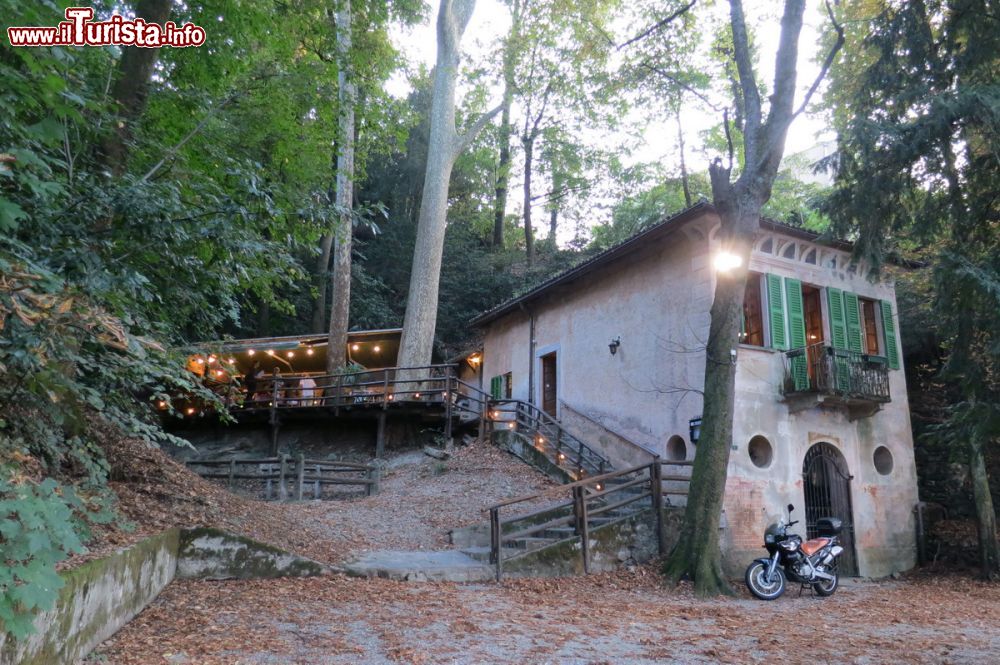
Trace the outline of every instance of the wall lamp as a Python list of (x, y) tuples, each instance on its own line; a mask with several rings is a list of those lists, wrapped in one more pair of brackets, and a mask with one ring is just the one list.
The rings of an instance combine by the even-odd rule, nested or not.
[(614, 356), (621, 344), (620, 336), (612, 340), (609, 344), (609, 349), (612, 356)]
[(693, 445), (697, 445), (700, 438), (702, 423), (702, 419), (699, 415), (699, 417), (689, 420), (689, 426), (690, 440)]

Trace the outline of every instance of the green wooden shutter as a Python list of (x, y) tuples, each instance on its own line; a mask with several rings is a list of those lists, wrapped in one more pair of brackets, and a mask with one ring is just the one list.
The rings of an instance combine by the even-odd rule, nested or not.
[(883, 329), (886, 354), (891, 369), (900, 369), (900, 357), (897, 339), (896, 329), (893, 317), (891, 303), (887, 301), (880, 301), (883, 321)]
[[(789, 346), (793, 349), (804, 349), (806, 345), (806, 337), (801, 282), (802, 281), (790, 278), (784, 278), (785, 285), (786, 307), (788, 316)], [(808, 364), (807, 354), (804, 350), (801, 355), (795, 356), (790, 359), (792, 376), (797, 392), (809, 389)]]
[(787, 349), (788, 345), (785, 325), (784, 302), (782, 296), (781, 279), (778, 275), (767, 274), (768, 309), (771, 344), (772, 348), (781, 349)]
[(493, 399), (500, 399), (503, 397), (502, 390), (502, 382), (503, 380), (501, 375), (497, 375), (491, 379), (491, 385), (490, 394)]
[(849, 364), (846, 351), (848, 350), (848, 331), (845, 310), (845, 299), (846, 293), (839, 289), (827, 287), (829, 310), (833, 360), (832, 369), (834, 373), (834, 385), (838, 391), (847, 391), (850, 386)]
[(861, 322), (858, 297), (857, 294), (844, 291), (843, 297), (844, 310), (847, 334), (847, 347), (850, 351), (861, 353), (863, 349)]
[(845, 323), (843, 292), (839, 289), (827, 287), (832, 347), (836, 349), (848, 349), (846, 321)]

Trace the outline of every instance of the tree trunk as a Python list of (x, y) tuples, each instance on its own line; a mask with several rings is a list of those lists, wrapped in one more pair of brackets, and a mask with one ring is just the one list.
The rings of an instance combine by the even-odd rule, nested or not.
[(741, 0), (730, 0), (734, 53), (742, 89), (741, 100), (746, 110), (744, 137), (744, 167), (737, 182), (731, 182), (731, 165), (724, 166), (719, 158), (709, 168), (715, 206), (721, 219), (719, 250), (733, 254), (741, 260), (738, 267), (728, 272), (718, 270), (706, 352), (701, 436), (697, 446), (684, 521), (678, 543), (664, 566), (664, 572), (674, 581), (686, 577), (693, 578), (697, 595), (706, 596), (732, 592), (722, 573), (719, 532), (732, 439), (735, 394), (736, 354), (746, 280), (753, 239), (759, 229), (761, 208), (769, 198), (783, 152), (787, 131), (796, 114), (793, 110), (798, 42), (804, 10), (804, 0), (786, 0), (775, 66), (774, 90), (767, 119), (763, 119)]
[(335, 373), (346, 365), (349, 322), (351, 273), (354, 154), (355, 149), (354, 132), (356, 91), (351, 64), (351, 33), (352, 17), (350, 0), (342, 0), (336, 22), (338, 61), (338, 75), (339, 151), (337, 157), (337, 203), (339, 220), (334, 240), (333, 263), (330, 279), (332, 298), (329, 325), (326, 370), (328, 374)]
[(317, 278), (316, 283), (317, 292), (312, 313), (312, 331), (318, 333), (323, 332), (327, 329), (328, 321), (326, 316), (327, 284), (329, 277), (330, 261), (334, 239), (334, 233), (325, 233), (321, 239), (320, 246), (321, 252), (317, 260), (315, 273)]
[[(99, 148), (101, 162), (114, 177), (124, 173), (128, 158), (129, 144), (132, 137), (135, 122), (141, 117), (146, 105), (150, 80), (160, 48), (122, 47), (122, 55), (118, 64), (118, 72), (111, 92), (116, 118), (113, 128), (102, 137)], [(148, 23), (164, 24), (167, 20), (173, 4), (172, 0), (139, 0), (136, 5), (136, 17), (144, 19)]]
[(681, 178), (686, 207), (691, 207), (693, 203), (689, 183), (689, 178), (685, 160), (685, 146), (681, 121), (680, 109), (677, 110), (676, 117), (678, 135), (679, 155), (679, 162), (681, 170)]
[(398, 366), (419, 366), (431, 364), (439, 294), (439, 284), (446, 225), (449, 182), (455, 159), (487, 122), (501, 110), (500, 106), (479, 119), (465, 135), (460, 137), (455, 129), (455, 88), (460, 55), (460, 40), (475, 7), (475, 0), (441, 0), (437, 24), (438, 53), (434, 73), (427, 160), (408, 297), (398, 360)]
[(998, 543), (996, 517), (989, 485), (989, 480), (984, 458), (982, 441), (971, 441), (970, 446), (970, 467), (976, 511), (982, 574), (985, 579), (994, 579), (1000, 576), (1000, 543)]
[(534, 253), (534, 244), (531, 209), (531, 182), (533, 162), (534, 135), (526, 135), (521, 139), (524, 152), (523, 204), (523, 219), (526, 253), (526, 260), (528, 267), (532, 265)]
[(698, 442), (681, 536), (665, 567), (666, 574), (675, 581), (687, 576), (694, 579), (698, 595), (705, 596), (732, 592), (722, 572), (719, 542), (719, 525), (723, 504), (732, 439), (736, 366), (732, 353), (737, 347), (748, 265), (754, 236), (759, 226), (761, 203), (750, 194), (732, 188), (715, 202), (721, 218), (723, 230), (732, 229), (723, 238), (723, 248), (741, 258), (741, 266), (729, 272), (718, 272), (707, 346), (701, 435)]
[(514, 84), (514, 50), (519, 21), (519, 15), (515, 4), (512, 27), (505, 49), (503, 67), (504, 87), (499, 135), (499, 158), (495, 193), (494, 210), (493, 245), (497, 249), (503, 249), (504, 245), (503, 235), (511, 162), (511, 154), (510, 143), (512, 135), (512, 126), (510, 118)]
[(267, 301), (262, 301), (258, 314), (256, 329), (256, 335), (259, 337), (265, 337), (270, 335), (270, 305)]

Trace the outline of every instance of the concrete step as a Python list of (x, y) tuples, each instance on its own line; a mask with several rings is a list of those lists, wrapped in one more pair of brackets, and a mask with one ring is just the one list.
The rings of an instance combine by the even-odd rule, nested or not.
[(524, 551), (533, 551), (545, 547), (558, 541), (558, 538), (546, 537), (522, 537), (510, 542), (508, 546), (514, 548)]
[(471, 546), (460, 549), (460, 551), (475, 560), (488, 563), (490, 558), (491, 548), (488, 546)]
[[(359, 577), (382, 578), (405, 581), (431, 581), (476, 582), (494, 579), (495, 575), (494, 569), (466, 553), (456, 550), (442, 551), (381, 551), (369, 552), (346, 564), (341, 568), (348, 574)], [(486, 558), (488, 562), (488, 547)]]

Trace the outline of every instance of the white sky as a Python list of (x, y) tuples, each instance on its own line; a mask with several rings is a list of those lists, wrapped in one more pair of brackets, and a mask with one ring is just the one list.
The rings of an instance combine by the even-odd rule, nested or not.
[[(639, 144), (626, 165), (642, 162), (659, 163), (671, 171), (677, 167), (676, 125), (669, 119), (644, 118), (637, 112), (624, 125), (643, 133), (640, 137), (632, 133), (615, 137), (596, 133), (583, 137), (602, 147), (614, 147), (616, 141)], [(507, 32), (510, 24), (508, 9), (499, 0), (479, 0), (462, 42), (464, 66), (486, 61), (498, 38)], [(756, 31), (760, 53), (758, 69), (763, 84), (772, 87), (775, 54), (780, 30), (780, 16), (783, 4), (777, 0), (743, 0), (748, 23)], [(822, 2), (811, 0), (807, 5), (805, 23), (801, 36), (797, 80), (800, 99), (817, 74), (825, 53), (819, 52), (820, 34), (825, 17)], [(394, 42), (413, 65), (422, 64), (432, 68), (436, 58), (435, 24), (437, 13), (437, 1), (427, 0), (431, 6), (428, 18), (423, 24), (408, 30), (397, 30), (393, 36)], [(682, 111), (686, 148), (686, 158), (689, 171), (706, 171), (711, 156), (701, 149), (699, 133), (721, 123), (721, 118), (703, 110)], [(834, 136), (821, 116), (802, 113), (791, 126), (786, 144), (786, 156), (802, 151)], [(389, 89), (393, 94), (404, 95), (409, 88), (404, 76), (399, 76), (390, 83)], [(708, 10), (728, 19), (728, 2), (715, 2)], [(498, 81), (490, 107), (499, 102), (501, 89)], [(517, 212), (519, 204), (513, 195), (507, 212)], [(535, 217), (541, 227), (545, 218), (540, 210)], [(821, 98), (822, 86), (812, 102)], [(568, 240), (572, 235), (571, 229), (565, 229)], [(694, 11), (707, 11), (696, 6)], [(635, 127), (645, 125), (644, 131)]]

